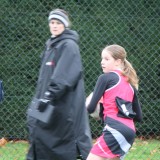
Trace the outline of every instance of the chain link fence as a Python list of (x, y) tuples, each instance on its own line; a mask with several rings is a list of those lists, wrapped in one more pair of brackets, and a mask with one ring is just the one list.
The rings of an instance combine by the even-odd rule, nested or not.
[[(159, 139), (160, 133), (160, 46), (160, 1), (152, 0), (138, 0), (132, 1), (126, 0), (122, 1), (110, 0), (49, 0), (0, 0), (0, 57), (1, 61), (0, 66), (0, 79), (3, 80), (5, 92), (5, 99), (0, 105), (0, 139), (5, 136), (9, 139), (23, 139), (27, 140), (26, 119), (26, 111), (28, 104), (33, 96), (38, 74), (39, 66), (39, 57), (44, 48), (44, 44), (50, 35), (49, 31), (47, 18), (50, 11), (55, 8), (63, 8), (69, 12), (72, 23), (72, 29), (76, 30), (80, 36), (80, 47), (84, 68), (86, 95), (93, 91), (94, 86), (98, 77), (102, 72), (100, 65), (100, 54), (103, 48), (109, 44), (118, 44), (123, 46), (126, 50), (128, 54), (128, 59), (134, 66), (140, 79), (139, 96), (142, 106), (144, 118), (142, 123), (136, 124), (137, 130), (137, 137), (150, 138)], [(98, 121), (90, 117), (90, 122), (93, 138), (97, 138), (101, 132), (102, 127)], [(133, 157), (129, 159), (140, 159), (142, 154), (141, 150), (137, 153), (138, 158)], [(160, 149), (160, 145), (156, 145), (155, 147)]]

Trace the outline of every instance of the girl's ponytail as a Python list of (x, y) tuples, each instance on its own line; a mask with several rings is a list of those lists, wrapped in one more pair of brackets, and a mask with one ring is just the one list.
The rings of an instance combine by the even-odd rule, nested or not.
[(124, 70), (123, 74), (128, 78), (128, 80), (131, 84), (132, 85), (138, 90), (138, 85), (139, 79), (138, 78), (135, 70), (131, 64), (127, 59), (124, 59), (124, 67), (123, 72)]

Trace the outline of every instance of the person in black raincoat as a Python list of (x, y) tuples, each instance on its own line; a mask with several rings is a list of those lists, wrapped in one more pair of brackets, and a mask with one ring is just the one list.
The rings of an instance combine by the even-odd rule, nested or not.
[(85, 105), (85, 94), (84, 89), (83, 70), (79, 48), (78, 43), (79, 37), (77, 32), (69, 29), (70, 23), (68, 15), (64, 10), (60, 9), (56, 9), (51, 11), (48, 18), (50, 31), (52, 35), (46, 43), (46, 47), (42, 55), (42, 59), (40, 71), (36, 90), (34, 98), (37, 98), (41, 100), (40, 104), (40, 108), (46, 107), (46, 100), (55, 107), (52, 117), (49, 123), (45, 123), (32, 117), (27, 114), (27, 124), (29, 132), (29, 140), (30, 144), (28, 152), (26, 156), (27, 160), (76, 160), (79, 155), (81, 159), (86, 160), (87, 157), (92, 146), (92, 141), (90, 132), (89, 121), (87, 111)]

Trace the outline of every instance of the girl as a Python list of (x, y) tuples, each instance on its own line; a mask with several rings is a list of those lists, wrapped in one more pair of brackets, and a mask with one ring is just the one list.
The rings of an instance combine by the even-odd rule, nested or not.
[(126, 59), (126, 52), (124, 48), (118, 45), (111, 45), (104, 48), (101, 55), (102, 60), (101, 61), (101, 66), (104, 74), (100, 75), (95, 86), (92, 98), (87, 108), (90, 114), (94, 112), (96, 108), (97, 104), (103, 95), (103, 116), (104, 126), (103, 131), (100, 137), (99, 137), (91, 150), (87, 160), (117, 160), (122, 159), (131, 147), (134, 141), (136, 132), (135, 128), (134, 121), (142, 121), (142, 114), (141, 107), (137, 98), (138, 80), (136, 72), (130, 63)]

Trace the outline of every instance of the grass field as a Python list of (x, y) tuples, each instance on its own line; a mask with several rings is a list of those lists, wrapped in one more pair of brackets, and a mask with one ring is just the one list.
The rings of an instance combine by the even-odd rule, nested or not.
[[(125, 160), (160, 160), (160, 140), (152, 139), (148, 140), (144, 140), (136, 139), (133, 146), (132, 147), (129, 153), (126, 157)], [(28, 148), (28, 142), (24, 141), (11, 141), (5, 144), (5, 145), (0, 147), (0, 160), (25, 160), (25, 156), (27, 152)]]

